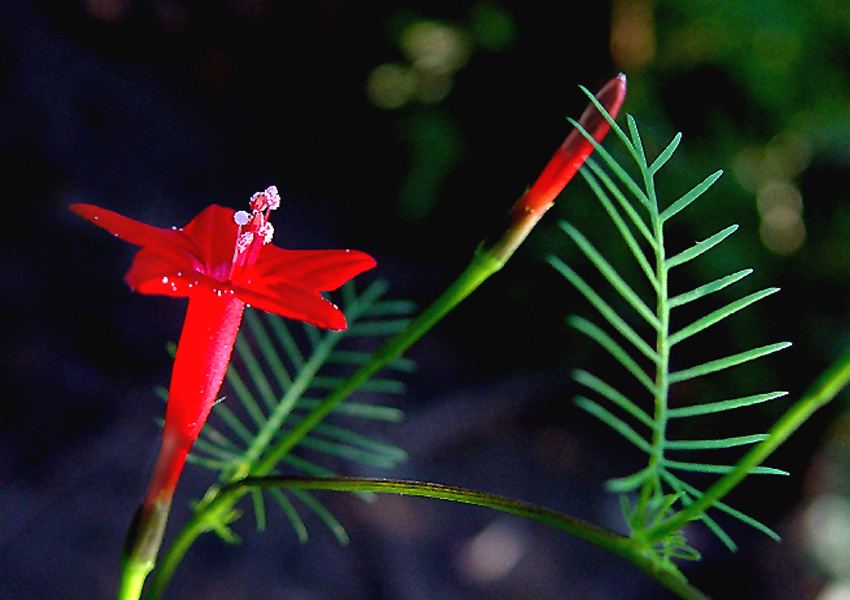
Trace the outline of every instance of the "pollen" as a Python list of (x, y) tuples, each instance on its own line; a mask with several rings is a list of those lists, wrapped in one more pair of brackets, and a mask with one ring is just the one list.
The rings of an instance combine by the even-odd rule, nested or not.
[(275, 210), (279, 208), (281, 200), (278, 190), (275, 186), (270, 186), (264, 191), (268, 201), (268, 210)]
[(254, 239), (254, 234), (248, 230), (247, 232), (241, 233), (237, 239), (235, 249), (237, 254), (242, 254), (240, 253), (246, 252), (251, 245)]
[(279, 193), (276, 186), (269, 186), (265, 191), (256, 193), (251, 197), (250, 206), (254, 212), (262, 212), (276, 210), (280, 205), (281, 201)]
[(239, 211), (234, 214), (234, 221), (239, 227), (244, 226), (248, 224), (251, 220), (251, 216), (248, 212), (244, 211)]
[(262, 244), (267, 244), (271, 242), (273, 238), (274, 232), (274, 228), (271, 224), (266, 221), (262, 221), (258, 223), (256, 229), (256, 233), (262, 240)]

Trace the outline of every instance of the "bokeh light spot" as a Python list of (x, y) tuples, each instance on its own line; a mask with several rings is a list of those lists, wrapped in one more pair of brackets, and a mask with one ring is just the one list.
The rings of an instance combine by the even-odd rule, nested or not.
[(472, 48), (466, 34), (456, 27), (444, 24), (431, 20), (420, 20), (412, 23), (402, 34), (401, 45), (402, 50), (415, 67), (427, 71), (438, 73), (452, 73), (462, 68), (468, 61)]
[(459, 565), (464, 578), (481, 584), (498, 580), (506, 576), (517, 564), (525, 553), (525, 545), (517, 529), (502, 522), (495, 522), (487, 527), (464, 546), (459, 558)]
[(366, 87), (367, 95), (371, 104), (384, 109), (393, 109), (401, 107), (409, 101), (415, 93), (417, 88), (417, 78), (411, 69), (403, 65), (392, 63), (385, 63), (374, 68), (368, 77)]

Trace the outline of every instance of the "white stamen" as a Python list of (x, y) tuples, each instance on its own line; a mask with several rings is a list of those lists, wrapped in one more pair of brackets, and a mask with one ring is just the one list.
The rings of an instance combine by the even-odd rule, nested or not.
[(251, 221), (251, 216), (248, 212), (244, 211), (237, 211), (234, 215), (234, 219), (235, 223), (241, 227), (246, 225)]

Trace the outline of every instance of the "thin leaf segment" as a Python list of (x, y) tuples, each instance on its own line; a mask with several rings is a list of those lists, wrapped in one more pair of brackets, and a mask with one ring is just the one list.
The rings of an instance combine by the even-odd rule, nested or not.
[[(675, 330), (671, 327), (671, 311), (711, 295), (745, 278), (753, 270), (744, 269), (671, 297), (668, 282), (673, 269), (686, 265), (727, 239), (738, 227), (730, 226), (683, 251), (668, 256), (664, 238), (666, 224), (704, 194), (721, 177), (721, 171), (713, 173), (676, 200), (662, 207), (656, 192), (655, 174), (671, 159), (682, 139), (678, 133), (652, 162), (648, 162), (635, 120), (627, 114), (627, 132), (606, 115), (607, 120), (637, 166), (638, 177), (634, 177), (606, 150), (595, 143), (598, 160), (589, 160), (581, 171), (656, 296), (646, 299), (622, 277), (608, 259), (572, 224), (562, 223), (561, 227), (615, 293), (611, 301), (557, 256), (548, 260), (586, 298), (603, 319), (606, 328), (580, 317), (571, 317), (568, 322), (603, 347), (653, 398), (651, 411), (603, 379), (583, 370), (575, 374), (577, 381), (602, 398), (602, 402), (584, 396), (577, 399), (578, 405), (604, 422), (649, 457), (647, 466), (634, 474), (608, 482), (611, 490), (636, 495), (630, 500), (624, 495), (624, 513), (635, 537), (639, 537), (700, 497), (702, 493), (673, 473), (726, 474), (735, 467), (691, 459), (688, 453), (755, 445), (766, 438), (761, 434), (693, 440), (668, 440), (670, 421), (742, 408), (785, 396), (785, 392), (762, 393), (686, 407), (669, 407), (671, 385), (715, 373), (767, 355), (791, 345), (785, 342), (769, 344), (675, 371), (671, 367), (671, 353), (680, 344), (779, 290), (770, 287), (736, 299)], [(680, 532), (672, 532), (667, 540), (654, 545), (661, 560), (697, 557), (694, 550), (686, 546)], [(777, 535), (757, 521), (717, 501), (711, 506), (772, 536)], [(730, 537), (704, 511), (698, 516), (730, 549), (736, 547)], [(786, 474), (776, 468), (752, 467), (749, 474)]]

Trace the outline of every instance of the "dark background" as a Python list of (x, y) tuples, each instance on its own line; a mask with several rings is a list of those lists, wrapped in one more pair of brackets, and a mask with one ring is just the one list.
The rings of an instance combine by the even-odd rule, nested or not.
[[(763, 430), (847, 344), (850, 210), (847, 180), (850, 149), (850, 6), (839, 0), (682, 1), (659, 0), (571, 3), (460, 1), (402, 3), (150, 0), (6, 0), (0, 7), (0, 159), (7, 210), (1, 243), (3, 416), (0, 426), (0, 598), (111, 598), (115, 593), (120, 545), (155, 458), (160, 402), (152, 391), (169, 380), (165, 344), (178, 338), (183, 303), (132, 294), (121, 281), (134, 251), (66, 211), (72, 202), (94, 203), (156, 225), (183, 225), (210, 202), (237, 208), (270, 183), (279, 186), (285, 205), (274, 217), (278, 245), (291, 248), (353, 247), (375, 255), (380, 267), (364, 277), (389, 279), (393, 295), (426, 304), (461, 270), (474, 247), (539, 171), (586, 103), (577, 86), (597, 88), (621, 70), (630, 78), (625, 110), (637, 117), (651, 153), (681, 130), (684, 144), (662, 181), (673, 198), (719, 167), (727, 173), (707, 197), (679, 217), (671, 244), (684, 247), (734, 222), (742, 229), (687, 275), (696, 283), (747, 267), (756, 268), (738, 294), (777, 284), (784, 290), (731, 320), (695, 350), (710, 355), (788, 339), (795, 347), (720, 379), (714, 399), (785, 388), (792, 396), (723, 424), (748, 433)], [(420, 364), (400, 402), (409, 419), (376, 434), (407, 449), (412, 459), (386, 475), (440, 481), (522, 498), (620, 529), (617, 500), (602, 491), (605, 479), (630, 472), (640, 457), (612, 433), (572, 405), (571, 368), (599, 364), (605, 357), (563, 322), (570, 312), (593, 315), (585, 303), (542, 259), (549, 251), (582, 264), (555, 224), (568, 217), (601, 246), (604, 217), (582, 181), (575, 181), (510, 263), (409, 354)], [(268, 532), (256, 533), (249, 518), (236, 526), (245, 543), (235, 548), (207, 535), (190, 552), (167, 597), (188, 599), (665, 598), (670, 596), (628, 564), (558, 532), (479, 509), (433, 501), (385, 497), (372, 506), (340, 495), (322, 497), (348, 528), (353, 544), (343, 548), (316, 522), (308, 545), (299, 546), (282, 516), (272, 516)], [(723, 522), (742, 547), (733, 555), (698, 527), (688, 533), (706, 558), (686, 571), (695, 583), (716, 598), (826, 598), (850, 582), (850, 502), (848, 498), (845, 399), (817, 414), (770, 462), (793, 475), (746, 482), (729, 501), (779, 531), (785, 540), (778, 544), (738, 524)], [(434, 27), (460, 50), (434, 65), (417, 63), (410, 42), (423, 27)], [(188, 469), (169, 525), (174, 530), (186, 519), (188, 500), (210, 483), (208, 471)], [(387, 97), (373, 87), (387, 72), (418, 80), (418, 93)], [(503, 568), (487, 572), (474, 561), (482, 551)]]

